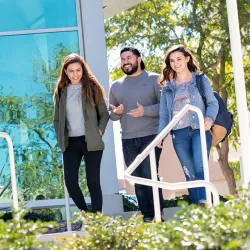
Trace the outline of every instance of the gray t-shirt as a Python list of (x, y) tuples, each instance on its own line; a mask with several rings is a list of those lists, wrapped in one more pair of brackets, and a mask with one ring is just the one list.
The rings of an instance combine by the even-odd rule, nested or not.
[[(116, 106), (123, 104), (124, 108), (124, 112), (121, 116), (117, 115), (111, 110), (110, 117), (112, 121), (120, 120), (122, 131), (122, 139), (129, 139), (147, 136), (157, 134), (158, 127), (159, 123), (159, 105), (161, 93), (160, 90), (161, 90), (160, 86), (157, 81), (158, 77), (157, 73), (146, 72), (148, 71), (143, 70), (141, 74), (137, 76), (133, 77), (129, 76), (125, 76), (119, 79), (112, 84), (109, 95), (109, 104)], [(127, 114), (130, 110), (138, 108), (137, 102), (143, 106), (144, 106), (144, 115), (141, 117), (137, 117), (135, 118)]]
[(82, 84), (80, 83), (78, 84), (70, 84), (67, 86), (67, 90), (66, 111), (66, 123), (68, 131), (68, 136), (71, 137), (75, 137), (85, 135), (84, 116), (83, 117), (82, 101), (81, 96), (82, 88)]

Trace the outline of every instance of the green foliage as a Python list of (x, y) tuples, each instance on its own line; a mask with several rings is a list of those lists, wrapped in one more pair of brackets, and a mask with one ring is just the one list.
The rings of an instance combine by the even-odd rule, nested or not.
[(0, 249), (5, 250), (14, 250), (35, 249), (33, 248), (40, 249), (43, 247), (50, 247), (50, 249), (60, 249), (55, 244), (53, 247), (51, 243), (39, 242), (36, 238), (37, 234), (45, 233), (49, 227), (58, 226), (54, 223), (43, 223), (39, 221), (35, 222), (31, 221), (26, 221), (24, 218), (27, 213), (28, 212), (22, 209), (13, 212), (13, 219), (5, 222), (0, 218)]
[(249, 188), (244, 190), (239, 190), (239, 195), (235, 197), (226, 205), (222, 203), (215, 207), (203, 207), (192, 205), (184, 208), (172, 219), (164, 223), (149, 224), (143, 223), (141, 217), (132, 216), (130, 220), (124, 221), (117, 217), (113, 218), (107, 217), (100, 214), (78, 213), (79, 219), (83, 221), (84, 229), (87, 234), (85, 237), (77, 237), (72, 240), (66, 245), (66, 249), (85, 250), (134, 250), (138, 249), (143, 250), (186, 250), (192, 250), (199, 249), (214, 250), (218, 249), (225, 250), (238, 249), (243, 249), (250, 244), (250, 185)]
[(174, 207), (186, 205), (190, 205), (192, 203), (191, 200), (190, 196), (188, 195), (181, 195), (183, 196), (172, 198), (174, 199), (164, 200), (164, 204), (165, 208)]
[[(187, 206), (193, 204), (189, 195), (181, 195), (183, 196), (179, 196), (172, 199), (164, 200), (164, 208), (174, 207), (183, 206)], [(129, 196), (122, 196), (123, 198), (123, 202), (124, 212), (131, 211), (139, 211), (139, 207), (138, 207), (136, 199), (133, 198)], [(219, 197), (221, 202), (225, 202), (229, 200), (230, 197), (225, 197), (221, 196)]]
[(98, 250), (102, 249), (105, 250), (112, 249), (127, 250), (138, 249), (139, 243), (141, 239), (147, 230), (151, 231), (151, 226), (143, 223), (141, 218), (133, 215), (131, 219), (127, 221), (125, 221), (118, 217), (114, 218), (100, 215), (100, 213), (96, 214), (92, 214), (80, 212), (76, 214), (78, 215), (79, 219), (83, 221), (84, 229), (88, 234), (84, 237), (77, 237), (71, 241), (66, 245), (66, 249), (75, 249), (94, 250)]
[[(25, 213), (24, 217), (22, 217), (26, 220), (36, 221), (38, 220), (43, 222), (47, 222), (54, 221), (62, 220), (62, 217), (60, 209), (56, 208), (51, 209), (45, 208), (47, 209), (35, 209), (33, 210), (31, 209)], [(7, 221), (13, 219), (13, 213), (11, 212), (4, 212), (0, 217), (1, 220)]]
[(126, 196), (122, 195), (123, 201), (123, 206), (124, 212), (133, 211), (138, 211), (139, 209), (139, 207), (138, 207), (136, 198), (130, 197), (131, 196)]
[(230, 167), (233, 171), (235, 180), (241, 180), (240, 169), (240, 162), (238, 161), (236, 162), (231, 162), (229, 163)]
[[(221, 204), (215, 207), (203, 207), (192, 205), (184, 208), (176, 214), (175, 218), (169, 220), (163, 223), (143, 223), (142, 217), (133, 215), (127, 222), (118, 217), (110, 217), (104, 216), (99, 213), (95, 214), (82, 212), (77, 212), (78, 220), (82, 220), (85, 233), (84, 237), (76, 236), (72, 238), (65, 239), (63, 249), (86, 250), (154, 250), (193, 250), (198, 249), (211, 250), (222, 249), (220, 250), (244, 249), (250, 245), (250, 185), (248, 189), (240, 189), (239, 194), (226, 204)], [(13, 213), (13, 219), (6, 222), (0, 218), (0, 249), (6, 250), (39, 249), (43, 247), (48, 247), (48, 249), (62, 249), (54, 243), (47, 243), (39, 242), (36, 238), (37, 234), (46, 232), (48, 227), (56, 226), (55, 223), (47, 223), (28, 221), (24, 218), (28, 212), (21, 209)]]

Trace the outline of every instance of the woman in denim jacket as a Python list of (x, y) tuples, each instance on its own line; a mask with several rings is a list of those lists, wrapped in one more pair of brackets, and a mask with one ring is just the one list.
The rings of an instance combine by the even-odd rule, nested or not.
[[(208, 157), (210, 150), (212, 141), (212, 137), (209, 131), (217, 115), (219, 106), (217, 100), (214, 96), (210, 83), (206, 75), (203, 80), (204, 84), (204, 92), (207, 102), (207, 108), (206, 108), (196, 85), (196, 74), (199, 70), (193, 57), (190, 51), (182, 45), (171, 47), (167, 52), (165, 62), (160, 83), (163, 87), (160, 102), (160, 120), (158, 133), (160, 133), (169, 123), (174, 116), (177, 115), (186, 104), (190, 104), (200, 108), (204, 116), (204, 122), (206, 133), (206, 138)], [(181, 164), (187, 181), (200, 180), (204, 180), (204, 174), (202, 157), (198, 116), (195, 112), (189, 111), (175, 126), (171, 131), (173, 143), (176, 153)], [(190, 188), (189, 192), (192, 202), (196, 204), (202, 204), (206, 203), (206, 195), (204, 186), (199, 188)], [(162, 143), (157, 146), (162, 147)]]

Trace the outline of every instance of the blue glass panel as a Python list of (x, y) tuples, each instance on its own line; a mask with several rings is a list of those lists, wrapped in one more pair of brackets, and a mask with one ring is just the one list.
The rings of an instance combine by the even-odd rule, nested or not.
[[(25, 200), (34, 198), (41, 193), (47, 198), (59, 198), (63, 193), (62, 170), (57, 167), (61, 165), (61, 154), (56, 147), (56, 140), (53, 125), (53, 103), (52, 98), (62, 60), (67, 54), (74, 52), (79, 53), (78, 39), (78, 35), (76, 31), (65, 32), (30, 35), (6, 36), (0, 37), (0, 73), (1, 77), (0, 84), (0, 131), (7, 131), (13, 140), (19, 193), (19, 198)], [(4, 140), (0, 137), (0, 194), (2, 188), (8, 183), (9, 177), (9, 164), (7, 146)]]
[(49, 28), (56, 28), (77, 26), (76, 7), (75, 0), (7, 0), (0, 0), (0, 32), (6, 31), (27, 30), (31, 30)]

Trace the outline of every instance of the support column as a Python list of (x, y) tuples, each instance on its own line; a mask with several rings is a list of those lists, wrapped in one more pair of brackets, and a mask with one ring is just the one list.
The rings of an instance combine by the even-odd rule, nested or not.
[[(83, 33), (83, 39), (85, 59), (91, 70), (105, 90), (106, 98), (108, 97), (109, 86), (109, 82), (106, 47), (104, 23), (102, 0), (81, 0), (81, 9)], [(105, 148), (101, 168), (101, 182), (104, 200), (103, 213), (106, 214), (110, 214), (123, 212), (122, 198), (121, 195), (117, 195), (118, 191), (118, 183), (115, 156), (114, 139), (112, 121), (109, 121), (107, 129), (104, 136)]]
[(241, 175), (243, 178), (242, 182), (245, 187), (250, 181), (250, 156), (249, 152), (250, 146), (250, 141), (249, 120), (247, 104), (245, 83), (243, 66), (242, 57), (241, 42), (240, 37), (239, 22), (237, 4), (237, 0), (227, 0), (228, 21), (229, 23), (230, 39), (232, 55), (234, 76), (236, 96), (238, 115), (240, 138), (240, 143), (242, 162), (242, 167), (241, 169), (242, 171)]

